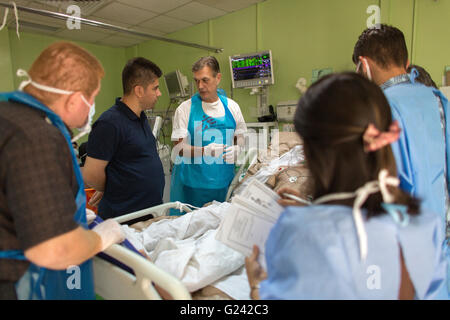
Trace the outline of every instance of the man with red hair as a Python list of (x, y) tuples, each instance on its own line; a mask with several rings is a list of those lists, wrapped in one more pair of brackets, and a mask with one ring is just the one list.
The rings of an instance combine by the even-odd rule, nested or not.
[(80, 128), (82, 134), (88, 133), (95, 105), (94, 101), (99, 91), (104, 71), (99, 61), (83, 48), (68, 42), (59, 42), (51, 45), (40, 54), (29, 71), (19, 70), (17, 75), (29, 77), (20, 84), (19, 91), (1, 93), (0, 114), (0, 299), (94, 299), (92, 263), (90, 258), (112, 244), (123, 240), (123, 234), (118, 224), (111, 219), (100, 224), (91, 231), (87, 229), (86, 202), (82, 177), (72, 146), (71, 129)]

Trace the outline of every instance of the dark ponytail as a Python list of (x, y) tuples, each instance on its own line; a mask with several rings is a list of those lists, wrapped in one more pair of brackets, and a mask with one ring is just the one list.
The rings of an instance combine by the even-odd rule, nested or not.
[[(390, 176), (397, 176), (395, 161), (390, 144), (374, 152), (365, 152), (362, 137), (369, 124), (374, 124), (379, 131), (387, 131), (392, 122), (391, 112), (388, 102), (381, 89), (374, 83), (355, 73), (342, 73), (326, 76), (313, 84), (299, 101), (294, 120), (296, 131), (303, 138), (305, 157), (312, 175), (314, 188), (313, 197), (317, 198), (326, 194), (342, 192), (353, 192), (369, 181), (378, 180), (378, 173), (383, 169), (387, 169)], [(419, 201), (397, 188), (389, 188), (394, 195), (396, 203), (406, 205), (410, 214), (419, 213)], [(383, 200), (380, 192), (370, 195), (363, 207), (369, 211), (368, 216), (374, 216), (383, 212), (381, 205)], [(349, 205), (353, 204), (353, 199), (339, 203)]]

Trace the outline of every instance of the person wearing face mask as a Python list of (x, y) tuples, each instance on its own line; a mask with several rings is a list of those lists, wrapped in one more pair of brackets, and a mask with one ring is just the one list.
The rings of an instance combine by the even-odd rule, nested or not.
[(86, 161), (82, 169), (85, 182), (97, 191), (92, 197), (90, 204), (95, 206), (98, 202), (98, 213), (103, 219), (115, 217), (161, 204), (165, 182), (163, 167), (157, 151), (155, 139), (144, 111), (152, 109), (161, 95), (159, 87), (159, 82), (162, 72), (156, 64), (142, 57), (129, 59), (122, 72), (123, 97), (116, 98), (115, 104), (101, 115), (94, 124), (88, 140)]
[(266, 270), (258, 263), (259, 248), (255, 246), (252, 255), (246, 259), (246, 269), (253, 299), (415, 299), (446, 299), (446, 262), (440, 243), (443, 238), (440, 217), (421, 206), (420, 201), (399, 188), (395, 162), (391, 146), (400, 136), (399, 123), (392, 119), (388, 101), (378, 86), (357, 73), (340, 73), (325, 76), (311, 86), (299, 101), (294, 118), (295, 129), (304, 141), (304, 154), (313, 180), (313, 198), (311, 206), (295, 203), (285, 197), (284, 192), (293, 193), (286, 189), (278, 191), (282, 199), (278, 203), (290, 205), (280, 215), (265, 244)]
[[(45, 49), (33, 63), (29, 71), (18, 70), (17, 75), (29, 78), (21, 83), (18, 91), (1, 93), (0, 114), (0, 299), (95, 299), (91, 257), (113, 244), (123, 241), (124, 236), (117, 221), (108, 220), (100, 224), (91, 231), (87, 229), (86, 199), (82, 177), (72, 145), (78, 137), (71, 138), (70, 130), (80, 128), (79, 138), (89, 130), (89, 114), (93, 109), (94, 100), (99, 92), (104, 71), (99, 61), (87, 51), (69, 42), (57, 42)], [(74, 271), (78, 277), (75, 282), (70, 281)]]
[[(360, 36), (354, 48), (352, 59), (356, 66), (357, 70), (382, 88), (389, 102), (393, 118), (398, 121), (402, 130), (399, 141), (392, 145), (397, 165), (401, 188), (414, 196), (423, 200), (423, 207), (439, 215), (442, 221), (442, 232), (445, 240), (443, 245), (450, 262), (450, 251), (448, 247), (450, 228), (447, 218), (449, 206), (448, 199), (450, 177), (448, 168), (450, 148), (449, 143), (449, 117), (448, 102), (445, 96), (436, 88), (425, 86), (417, 79), (419, 75), (418, 71), (412, 67), (410, 74), (406, 73), (409, 64), (408, 53), (403, 33), (395, 27), (382, 24), (377, 27), (366, 29)], [(450, 281), (447, 286), (450, 292)]]
[[(183, 202), (199, 207), (214, 200), (219, 201), (225, 201), (228, 188), (234, 175), (234, 165), (244, 145), (243, 135), (247, 129), (242, 113), (238, 104), (231, 99), (227, 98), (223, 90), (218, 89), (221, 78), (219, 63), (214, 56), (201, 57), (192, 67), (193, 76), (199, 92), (178, 107), (175, 113), (171, 138), (174, 143), (172, 158), (175, 163), (172, 173), (170, 200)], [(173, 209), (172, 214), (180, 214)]]

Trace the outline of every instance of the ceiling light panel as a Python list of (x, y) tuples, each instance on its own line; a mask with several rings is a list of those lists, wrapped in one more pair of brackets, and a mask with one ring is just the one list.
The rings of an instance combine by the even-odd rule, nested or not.
[(171, 11), (166, 13), (166, 15), (171, 17), (181, 19), (190, 22), (195, 23), (199, 23), (209, 19), (212, 19), (226, 14), (227, 12), (219, 9), (204, 5), (200, 3), (196, 2), (192, 2), (183, 6)]
[(128, 6), (118, 2), (114, 2), (109, 4), (101, 9), (94, 12), (92, 15), (98, 17), (114, 21), (121, 22), (138, 24), (156, 16), (158, 14), (149, 11)]

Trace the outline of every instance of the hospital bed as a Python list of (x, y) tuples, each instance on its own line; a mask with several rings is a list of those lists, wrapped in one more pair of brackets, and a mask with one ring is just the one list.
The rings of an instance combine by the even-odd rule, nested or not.
[[(111, 259), (106, 260), (102, 257), (97, 256), (93, 258), (95, 286), (95, 291), (98, 296), (104, 299), (121, 299), (119, 300), (130, 299), (136, 300), (145, 299), (157, 300), (162, 298), (155, 288), (155, 284), (163, 289), (175, 299), (192, 299), (191, 295), (180, 280), (158, 267), (142, 256), (120, 245), (115, 244), (103, 252)], [(187, 213), (192, 211), (189, 207), (178, 202), (170, 202), (164, 204), (135, 212), (115, 218), (118, 223), (125, 224), (130, 221), (152, 214), (154, 218), (169, 215), (169, 210), (173, 208)], [(242, 179), (249, 167), (256, 162), (258, 154), (257, 149), (250, 149), (239, 161), (241, 164), (231, 183), (227, 194), (226, 201), (228, 201), (234, 189)]]
[(236, 186), (241, 182), (245, 175), (248, 169), (249, 168), (255, 163), (256, 163), (258, 156), (258, 149), (254, 148), (250, 148), (243, 156), (242, 158), (238, 159), (238, 163), (240, 163), (241, 164), (229, 186), (226, 197), (226, 201), (228, 201), (231, 197)]
[[(163, 299), (155, 288), (155, 284), (166, 291), (174, 299), (188, 300), (193, 298), (190, 293), (180, 280), (160, 268), (142, 256), (120, 245), (115, 244), (103, 252), (115, 261), (109, 261), (97, 256), (93, 260), (94, 268), (95, 290), (96, 294), (104, 299), (131, 299), (135, 300), (142, 299), (149, 299), (154, 300)], [(170, 209), (177, 209), (187, 213), (193, 211), (188, 206), (179, 202), (170, 202), (158, 206), (152, 207), (115, 218), (119, 224), (127, 224), (127, 222), (152, 214), (154, 218), (164, 216), (168, 216)], [(232, 181), (228, 190), (226, 201), (231, 197), (234, 189), (240, 182), (249, 168), (257, 161), (258, 153), (258, 149), (251, 149), (241, 157), (239, 168)]]
[[(120, 245), (115, 244), (103, 252), (112, 259), (108, 259), (109, 261), (97, 256), (93, 258), (95, 286), (95, 291), (98, 296), (104, 299), (121, 300), (129, 300), (127, 299), (139, 300), (143, 299), (158, 300), (162, 298), (155, 288), (155, 284), (166, 291), (173, 299), (190, 300), (191, 296), (189, 292), (181, 282), (181, 281), (156, 266), (151, 262), (140, 255)], [(167, 215), (171, 208), (176, 208), (185, 212), (193, 211), (188, 207), (177, 202), (172, 202), (149, 208), (115, 218), (118, 223), (122, 224), (137, 218), (151, 214), (155, 217)], [(126, 268), (119, 266), (125, 264)], [(120, 262), (119, 265), (113, 261)]]

